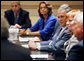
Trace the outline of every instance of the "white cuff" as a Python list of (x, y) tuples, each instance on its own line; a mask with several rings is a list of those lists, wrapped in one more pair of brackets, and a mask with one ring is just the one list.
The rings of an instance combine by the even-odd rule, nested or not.
[(41, 47), (39, 42), (37, 42), (36, 45), (37, 45), (37, 49), (40, 50), (40, 46)]

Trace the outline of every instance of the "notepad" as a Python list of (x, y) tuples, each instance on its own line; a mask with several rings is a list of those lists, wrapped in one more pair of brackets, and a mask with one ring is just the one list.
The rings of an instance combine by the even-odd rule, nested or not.
[(37, 41), (40, 39), (37, 37), (19, 37), (19, 41), (22, 42), (34, 41), (36, 40)]
[(48, 54), (31, 54), (30, 56), (33, 58), (48, 58)]
[(20, 45), (25, 48), (29, 48), (28, 45), (29, 44), (24, 44), (26, 45)]

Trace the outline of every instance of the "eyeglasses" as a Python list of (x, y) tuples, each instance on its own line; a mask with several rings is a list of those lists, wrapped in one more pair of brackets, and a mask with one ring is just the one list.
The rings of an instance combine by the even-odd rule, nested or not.
[(41, 10), (42, 8), (45, 9), (48, 7), (40, 7)]

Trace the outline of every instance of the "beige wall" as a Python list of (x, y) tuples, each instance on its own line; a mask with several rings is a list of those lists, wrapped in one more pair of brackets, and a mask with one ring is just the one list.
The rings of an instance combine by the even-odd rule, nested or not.
[[(23, 9), (29, 11), (30, 15), (29, 13), (30, 17), (31, 20), (33, 26), (34, 25), (38, 19), (39, 18), (37, 10), (38, 10), (38, 6), (41, 1), (21, 1), (21, 5)], [(56, 15), (56, 12), (58, 8), (60, 5), (65, 3), (69, 4), (72, 8), (73, 9), (78, 9), (83, 10), (83, 1), (45, 1), (48, 3), (52, 5), (53, 7), (53, 15)], [(4, 11), (8, 10), (9, 8), (10, 10), (10, 3), (11, 5), (10, 1), (1, 1), (1, 17), (3, 17), (4, 13)]]

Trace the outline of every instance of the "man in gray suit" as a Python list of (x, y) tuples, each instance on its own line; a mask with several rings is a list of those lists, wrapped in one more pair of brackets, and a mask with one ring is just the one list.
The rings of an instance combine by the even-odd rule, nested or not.
[(63, 47), (65, 41), (66, 42), (71, 36), (68, 32), (68, 28), (66, 26), (66, 21), (67, 23), (66, 18), (66, 10), (63, 8), (59, 8), (57, 14), (58, 19), (59, 23), (57, 22), (56, 21), (56, 26), (54, 34), (51, 40), (47, 41), (44, 41), (43, 43), (43, 41), (39, 43), (34, 43), (36, 42), (30, 41), (28, 44), (29, 48), (34, 50), (37, 49), (39, 50), (52, 52), (55, 59), (58, 60), (64, 60), (66, 56), (65, 57), (64, 46)]

